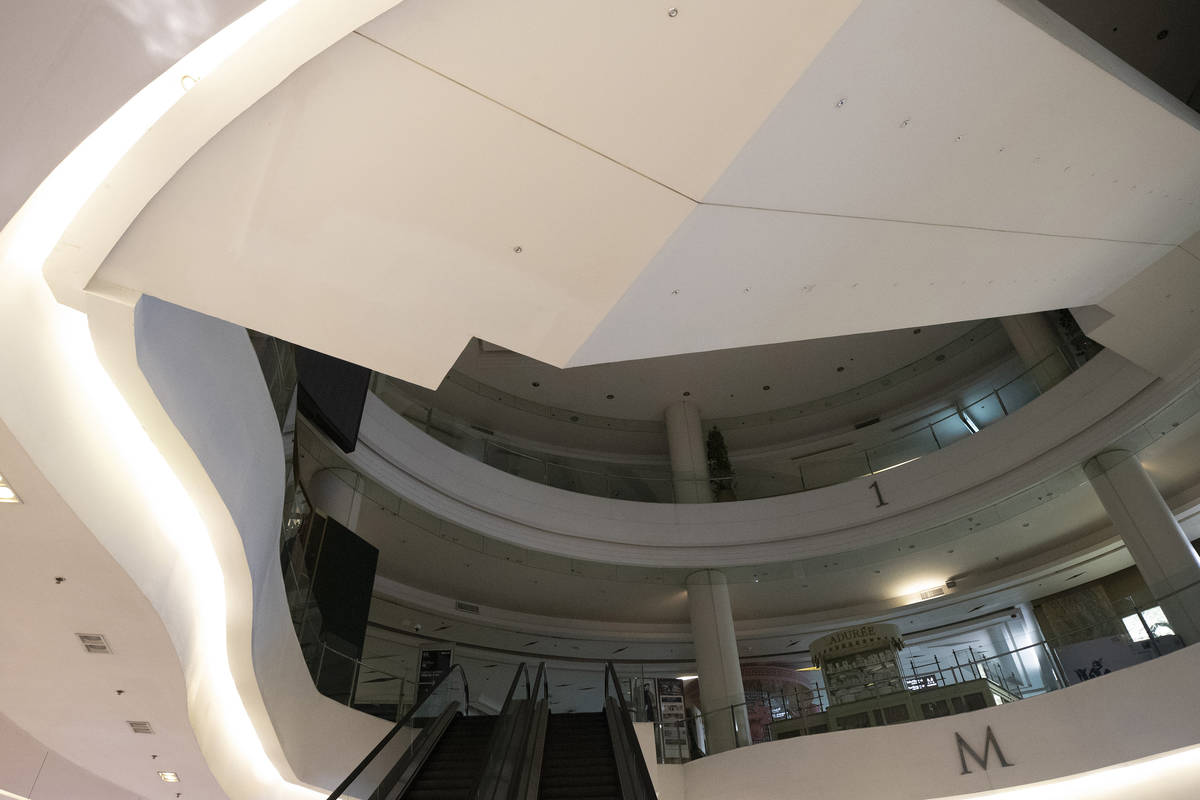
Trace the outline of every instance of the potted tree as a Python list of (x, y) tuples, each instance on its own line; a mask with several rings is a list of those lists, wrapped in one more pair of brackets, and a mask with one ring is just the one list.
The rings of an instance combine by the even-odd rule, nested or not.
[(723, 436), (715, 424), (709, 431), (706, 442), (706, 454), (711, 488), (713, 495), (714, 502), (733, 501), (737, 499), (734, 490), (734, 473)]

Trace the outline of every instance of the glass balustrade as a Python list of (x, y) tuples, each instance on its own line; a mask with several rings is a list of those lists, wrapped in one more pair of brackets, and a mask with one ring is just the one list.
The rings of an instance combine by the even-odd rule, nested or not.
[[(807, 491), (883, 472), (940, 450), (991, 425), (1027, 405), (1072, 371), (1072, 362), (1058, 350), (1013, 379), (964, 404), (951, 406), (931, 419), (920, 420), (865, 446), (844, 446), (773, 466), (736, 469), (733, 478), (700, 480), (709, 492), (746, 501)], [(405, 397), (393, 388), (379, 395), (408, 422), (445, 445), (501, 471), (532, 482), (586, 495), (643, 502), (674, 503), (681, 482), (674, 479), (667, 463), (619, 463), (551, 455), (507, 442), (443, 411)], [(376, 380), (391, 381), (382, 375)]]

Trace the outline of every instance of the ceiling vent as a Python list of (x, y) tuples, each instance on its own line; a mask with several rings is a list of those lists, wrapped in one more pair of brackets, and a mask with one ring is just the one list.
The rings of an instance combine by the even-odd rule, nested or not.
[(926, 600), (942, 596), (946, 594), (946, 590), (944, 586), (940, 586), (925, 590), (920, 592), (920, 597), (922, 600)]
[(154, 734), (155, 732), (148, 721), (126, 721), (134, 734)]
[(111, 649), (103, 636), (99, 634), (90, 634), (76, 633), (78, 639), (88, 653), (99, 654), (112, 654)]
[(459, 600), (455, 600), (455, 608), (459, 611), (475, 614), (480, 614), (480, 608), (478, 605)]

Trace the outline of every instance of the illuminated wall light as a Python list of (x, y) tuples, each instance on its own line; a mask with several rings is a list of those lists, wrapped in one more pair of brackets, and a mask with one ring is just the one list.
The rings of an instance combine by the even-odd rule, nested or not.
[(0, 474), (0, 503), (22, 503), (19, 497), (12, 488)]
[[(96, 423), (125, 463), (163, 533), (180, 552), (195, 603), (198, 662), (192, 666), (194, 677), (211, 697), (223, 737), (236, 743), (255, 778), (268, 786), (283, 788), (286, 797), (319, 798), (325, 793), (286, 782), (267, 755), (235, 683), (226, 647), (227, 621), (223, 575), (212, 540), (192, 500), (98, 360), (85, 314), (57, 304), (42, 278), (44, 263), (82, 208), (124, 156), (187, 91), (300, 1), (296, 0), (265, 0), (192, 51), (135, 95), (77, 146), (47, 177), (0, 233), (0, 274), (19, 277), (8, 282), (15, 288), (23, 279), (31, 318), (51, 328), (64, 358), (75, 365), (79, 394), (94, 401)], [(164, 781), (177, 782), (175, 773), (159, 773)], [(20, 502), (10, 486), (11, 497), (2, 502)], [(24, 798), (0, 790), (0, 797)]]
[(874, 471), (869, 474), (876, 475), (899, 467), (913, 462), (919, 460), (920, 456), (917, 456), (887, 467)]

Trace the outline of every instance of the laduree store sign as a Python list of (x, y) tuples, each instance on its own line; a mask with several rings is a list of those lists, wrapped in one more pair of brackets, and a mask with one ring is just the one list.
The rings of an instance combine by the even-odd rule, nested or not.
[(838, 631), (818, 639), (811, 644), (810, 649), (815, 664), (819, 666), (822, 661), (847, 655), (882, 649), (898, 648), (903, 647), (899, 629), (896, 625), (873, 623)]

